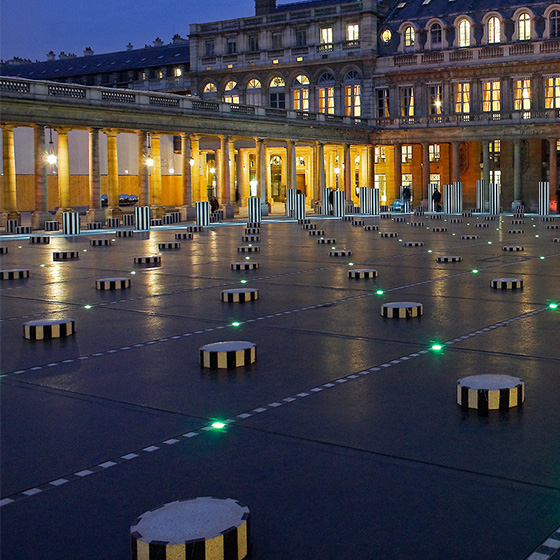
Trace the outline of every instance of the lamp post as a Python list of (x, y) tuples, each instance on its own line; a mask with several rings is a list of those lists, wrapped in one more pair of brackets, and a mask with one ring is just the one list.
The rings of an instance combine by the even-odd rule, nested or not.
[[(47, 162), (51, 165), (56, 165), (58, 159), (56, 154), (54, 150), (54, 145), (52, 135), (52, 128), (50, 128), (49, 133), (49, 144), (46, 157)], [(54, 168), (53, 171), (54, 173)]]

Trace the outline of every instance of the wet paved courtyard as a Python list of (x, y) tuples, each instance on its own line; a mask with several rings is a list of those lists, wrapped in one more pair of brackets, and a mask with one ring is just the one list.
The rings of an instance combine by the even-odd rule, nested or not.
[[(158, 243), (173, 242), (184, 226), (160, 228), (127, 239), (102, 230), (71, 237), (53, 235), (49, 245), (30, 244), (27, 237), (1, 236), (0, 269), (30, 269), (29, 279), (1, 281), (2, 551), (6, 560), (129, 559), (129, 527), (140, 514), (170, 501), (205, 496), (237, 499), (252, 510), (252, 560), (401, 560), (544, 560), (555, 555), (560, 515), (560, 309), (549, 306), (560, 301), (560, 232), (536, 216), (526, 216), (524, 225), (512, 225), (511, 215), (490, 223), (478, 216), (455, 223), (421, 217), (424, 227), (369, 218), (365, 222), (399, 235), (389, 238), (339, 219), (311, 220), (337, 243), (325, 245), (294, 221), (266, 220), (260, 230), (259, 252), (239, 253), (245, 222), (213, 225), (173, 250), (158, 251)], [(514, 375), (525, 381), (526, 398), (523, 407), (481, 415), (456, 404), (456, 383), (461, 377), (487, 373)], [(257, 344), (257, 362), (231, 370), (209, 370), (200, 367), (199, 350), (205, 344), (228, 340), (247, 340)], [(74, 318), (76, 335), (47, 341), (27, 340), (22, 336), (25, 321)], [(422, 317), (392, 320), (381, 316), (382, 303), (415, 301), (423, 305)], [(244, 287), (259, 289), (257, 301), (229, 304), (220, 300), (221, 290)], [(130, 278), (130, 289), (96, 291), (96, 279)], [(523, 279), (522, 290), (492, 290), (491, 280), (505, 277)], [(134, 257), (162, 253), (160, 266), (134, 265)], [(349, 279), (349, 269), (376, 269), (377, 278)], [(53, 251), (79, 251), (79, 260), (53, 262)], [(233, 271), (230, 264), (247, 260), (259, 262), (257, 270)], [(112, 246), (91, 247), (90, 238), (114, 238)], [(329, 257), (331, 247), (351, 250), (351, 256)], [(438, 256), (461, 256), (460, 262), (438, 263)], [(511, 245), (523, 246), (524, 251), (503, 251)], [(226, 424), (221, 430), (210, 427), (216, 420)]]

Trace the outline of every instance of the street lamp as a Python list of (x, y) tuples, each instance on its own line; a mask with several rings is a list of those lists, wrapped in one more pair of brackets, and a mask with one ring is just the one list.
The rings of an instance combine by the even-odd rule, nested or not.
[(52, 128), (50, 128), (50, 132), (49, 143), (46, 159), (48, 163), (52, 165), (56, 165), (57, 161), (57, 156), (54, 151), (54, 145), (52, 137)]
[(334, 171), (336, 179), (336, 190), (338, 190), (339, 184), (339, 180), (340, 168), (335, 166)]

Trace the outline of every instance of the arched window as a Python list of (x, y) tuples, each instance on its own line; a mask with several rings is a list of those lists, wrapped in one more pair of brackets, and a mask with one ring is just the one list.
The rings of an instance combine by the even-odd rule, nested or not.
[(238, 86), (237, 82), (233, 81), (229, 81), (226, 85), (224, 89), (224, 94), (223, 101), (226, 103), (235, 104), (239, 104), (240, 100), (238, 90)]
[(549, 34), (550, 38), (560, 38), (560, 10), (556, 9), (551, 12), (549, 18), (550, 30)]
[(458, 47), (469, 47), (471, 43), (471, 27), (470, 23), (467, 19), (463, 19), (459, 21), (458, 32)]
[(286, 106), (285, 101), (285, 83), (284, 79), (279, 76), (271, 78), (270, 85), (270, 90), (269, 95), (270, 107), (274, 108), (278, 108), (285, 109)]
[(501, 43), (501, 24), (500, 19), (496, 16), (492, 16), (488, 21), (487, 25), (488, 33), (488, 43), (492, 44)]
[(518, 40), (522, 41), (531, 40), (531, 34), (530, 17), (528, 13), (524, 12), (524, 13), (520, 14), (517, 21), (518, 27)]
[(430, 28), (430, 41), (432, 47), (441, 47), (442, 41), (442, 28), (441, 24), (436, 22)]
[(301, 111), (309, 111), (309, 80), (307, 76), (302, 74), (295, 77), (293, 84), (292, 96), (293, 102), (293, 109)]
[(355, 70), (351, 70), (346, 75), (344, 79), (344, 89), (345, 111), (345, 115), (348, 116), (361, 117), (361, 83), (360, 85), (361, 78), (360, 74)]
[(323, 72), (317, 80), (318, 90), (318, 109), (319, 113), (334, 114), (335, 110), (334, 91), (335, 77), (329, 72)]
[(260, 106), (261, 104), (261, 82), (257, 79), (251, 79), (247, 85), (246, 100), (246, 104)]
[(408, 48), (410, 47), (414, 47), (415, 43), (415, 30), (413, 26), (410, 25), (404, 28), (404, 46)]
[(217, 96), (217, 88), (215, 84), (211, 82), (210, 82), (205, 85), (205, 86), (203, 90), (203, 98), (206, 99), (215, 99)]

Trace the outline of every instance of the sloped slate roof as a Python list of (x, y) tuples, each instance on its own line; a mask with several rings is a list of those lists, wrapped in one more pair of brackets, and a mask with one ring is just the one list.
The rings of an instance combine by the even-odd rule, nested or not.
[(360, 0), (304, 0), (304, 1), (278, 5), (276, 11), (278, 12), (282, 12), (307, 9), (334, 5), (346, 3), (350, 3), (354, 1), (358, 2)]

